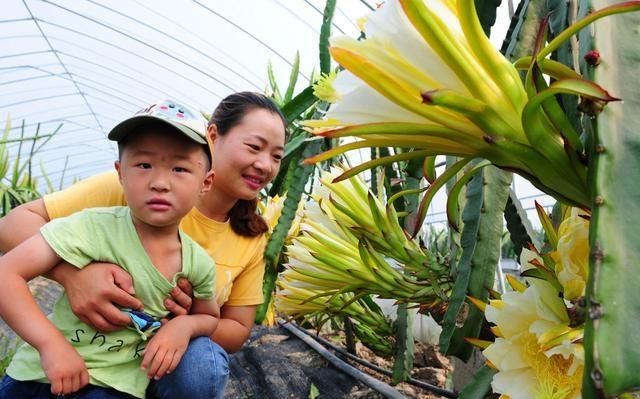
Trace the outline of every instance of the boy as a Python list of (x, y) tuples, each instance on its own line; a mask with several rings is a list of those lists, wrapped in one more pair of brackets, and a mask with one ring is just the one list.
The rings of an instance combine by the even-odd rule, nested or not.
[[(215, 273), (213, 262), (206, 252), (177, 228), (181, 220), (195, 204), (200, 194), (209, 190), (212, 180), (210, 151), (205, 137), (206, 120), (197, 112), (171, 101), (151, 106), (116, 126), (107, 137), (118, 142), (119, 158), (115, 163), (128, 206), (90, 209), (53, 221), (42, 228), (41, 232), (0, 258), (0, 290), (6, 299), (0, 302), (0, 315), (26, 342), (17, 351), (0, 386), (0, 398), (49, 397), (49, 392), (62, 396), (76, 391), (73, 398), (143, 398), (150, 378), (159, 378), (175, 369), (192, 337), (213, 335), (220, 312), (213, 296)], [(96, 331), (73, 315), (65, 294), (56, 304), (50, 320), (46, 318), (35, 302), (26, 283), (29, 279), (47, 272), (62, 259), (80, 268), (94, 261), (108, 262), (120, 265), (132, 275), (136, 295), (145, 305), (144, 313), (126, 310), (131, 315), (132, 328), (105, 334)], [(193, 284), (195, 299), (191, 315), (175, 317), (162, 325), (151, 339), (146, 339), (168, 314), (163, 304), (179, 277), (185, 277)]]

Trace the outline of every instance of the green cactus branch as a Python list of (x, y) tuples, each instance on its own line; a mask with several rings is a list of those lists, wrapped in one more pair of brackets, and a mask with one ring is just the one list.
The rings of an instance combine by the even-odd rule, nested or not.
[[(640, 388), (640, 335), (636, 334), (640, 309), (640, 298), (638, 266), (640, 262), (640, 243), (637, 237), (637, 228), (640, 223), (640, 213), (633, 211), (640, 202), (638, 183), (640, 176), (640, 136), (637, 131), (640, 124), (640, 87), (637, 83), (637, 74), (640, 13), (632, 13), (604, 19), (595, 25), (594, 46), (600, 52), (601, 64), (590, 71), (596, 82), (625, 100), (608, 106), (598, 117), (592, 148), (592, 174), (589, 179), (594, 193), (590, 237), (591, 252), (590, 279), (587, 290), (589, 316), (585, 330), (585, 376), (583, 390), (583, 398), (611, 397)], [(610, 0), (593, 0), (592, 5), (598, 9), (617, 3)]]

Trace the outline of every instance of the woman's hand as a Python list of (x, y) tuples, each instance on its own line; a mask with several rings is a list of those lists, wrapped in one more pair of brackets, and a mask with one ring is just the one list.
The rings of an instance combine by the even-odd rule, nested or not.
[(143, 303), (132, 295), (135, 294), (131, 277), (126, 271), (114, 264), (95, 262), (81, 269), (77, 269), (70, 265), (61, 264), (55, 269), (70, 268), (74, 270), (55, 270), (59, 275), (57, 279), (65, 288), (73, 313), (81, 320), (102, 332), (110, 332), (122, 329), (130, 323), (130, 318), (118, 308), (123, 307), (139, 310), (143, 309)]
[(176, 287), (171, 292), (171, 297), (164, 300), (164, 304), (167, 310), (175, 316), (186, 315), (190, 313), (193, 302), (193, 293), (192, 286), (186, 278), (179, 279)]

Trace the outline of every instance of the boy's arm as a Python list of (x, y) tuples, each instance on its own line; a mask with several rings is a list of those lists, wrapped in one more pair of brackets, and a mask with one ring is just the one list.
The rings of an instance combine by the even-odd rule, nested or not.
[[(0, 290), (6, 298), (11, 298), (11, 302), (7, 300), (0, 301), (0, 315), (13, 330), (40, 353), (41, 363), (44, 370), (52, 385), (52, 392), (56, 394), (64, 394), (76, 391), (88, 383), (88, 374), (83, 360), (67, 340), (44, 314), (35, 301), (27, 285), (27, 281), (48, 271), (58, 263), (60, 259), (57, 255), (49, 246), (41, 235), (37, 234), (4, 255), (0, 259)], [(59, 359), (66, 359), (62, 363)]]
[[(45, 343), (50, 335), (61, 336), (55, 327), (44, 315), (35, 301), (26, 283), (33, 278), (46, 272), (57, 264), (59, 260), (58, 256), (46, 243), (41, 235), (37, 234), (0, 258), (0, 290), (5, 298), (12, 299), (0, 301), (0, 315), (18, 335), (37, 349)], [(25, 313), (31, 317), (24, 317)]]
[(190, 340), (195, 337), (204, 336), (210, 337), (219, 325), (220, 310), (215, 297), (207, 300), (194, 299), (192, 310), (195, 314), (177, 316), (165, 323), (147, 345), (141, 367), (147, 369), (148, 376), (157, 380), (166, 374), (175, 370), (187, 347)]
[[(43, 274), (64, 286), (74, 313), (84, 322), (93, 326), (101, 331), (113, 331), (121, 329), (129, 323), (129, 319), (111, 303), (139, 310), (142, 306), (140, 301), (133, 297), (133, 286), (130, 276), (123, 269), (116, 265), (106, 264), (100, 264), (95, 267), (89, 266), (81, 270), (63, 261)], [(22, 205), (13, 209), (4, 217), (0, 219), (0, 252), (8, 252), (30, 237), (38, 233), (40, 228), (50, 221), (50, 216), (45, 205), (45, 201), (41, 198)]]
[(144, 357), (141, 364), (142, 368), (147, 370), (148, 377), (158, 380), (166, 374), (172, 372), (178, 365), (188, 346), (190, 340), (195, 337), (202, 336), (208, 336), (217, 326), (219, 319), (207, 314), (196, 314), (194, 315), (184, 315), (178, 316), (166, 322), (152, 338), (144, 351)]

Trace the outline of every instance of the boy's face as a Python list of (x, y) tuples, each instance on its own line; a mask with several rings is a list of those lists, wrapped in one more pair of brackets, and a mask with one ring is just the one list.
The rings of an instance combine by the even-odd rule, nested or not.
[(161, 227), (178, 225), (182, 217), (188, 213), (196, 203), (200, 194), (210, 190), (213, 174), (207, 170), (208, 162), (205, 153), (199, 145), (175, 132), (147, 129), (136, 132), (130, 137), (122, 153), (120, 161), (115, 163), (128, 205), (131, 210), (135, 222), (141, 222), (149, 226)]

